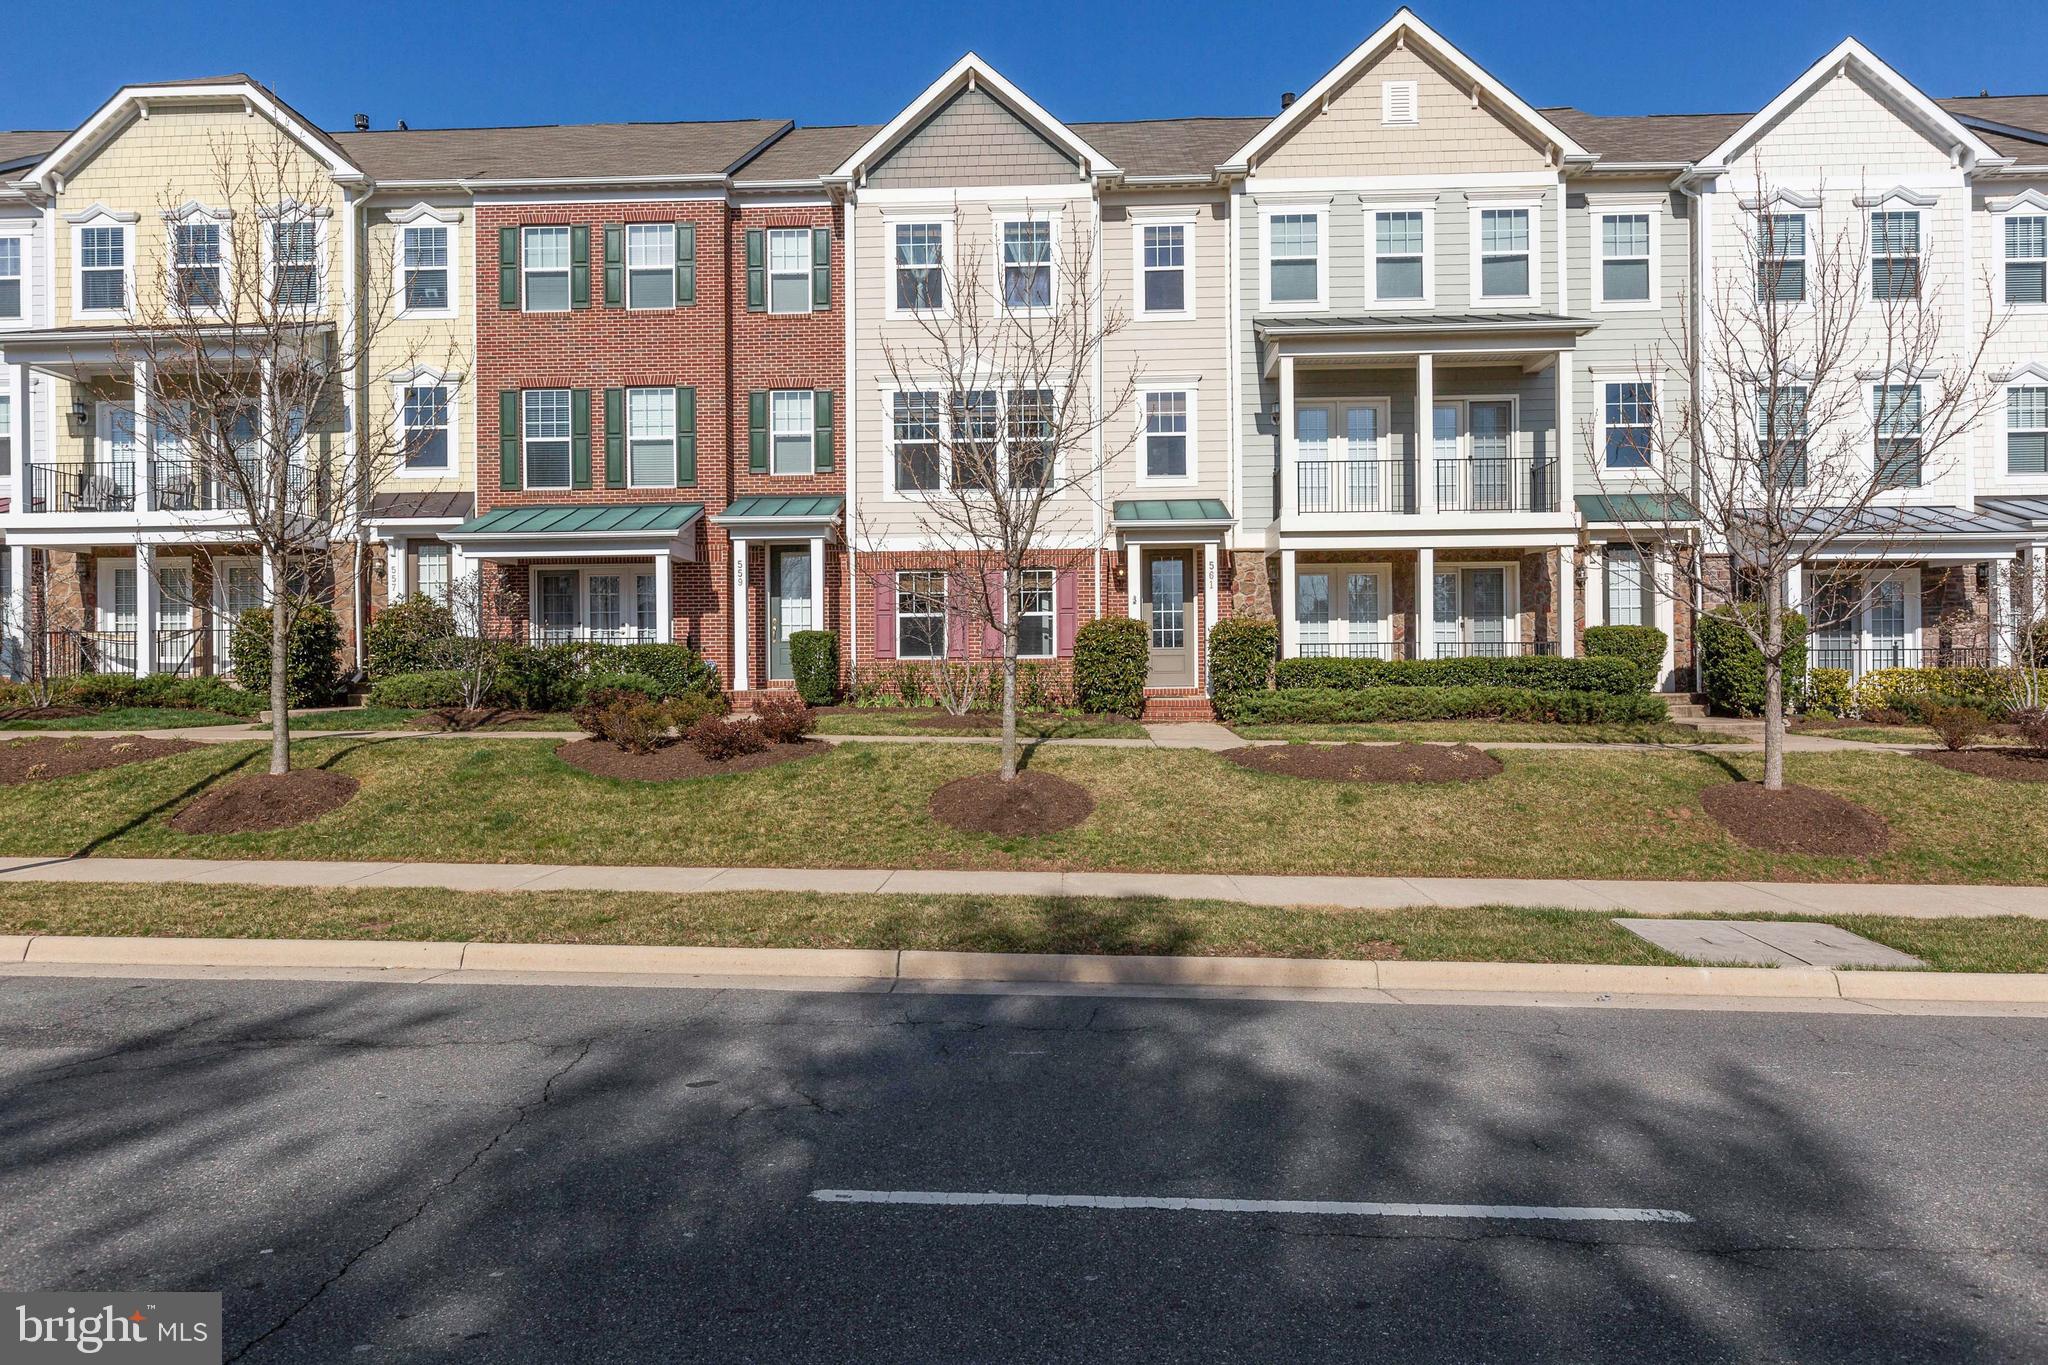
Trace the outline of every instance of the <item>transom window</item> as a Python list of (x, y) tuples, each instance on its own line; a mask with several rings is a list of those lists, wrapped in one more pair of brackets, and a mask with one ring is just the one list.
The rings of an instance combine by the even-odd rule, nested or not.
[(655, 224), (629, 224), (625, 228), (627, 304), (631, 309), (666, 309), (675, 306), (675, 229), (670, 223)]
[(1920, 486), (1922, 455), (1921, 428), (1923, 410), (1921, 387), (1915, 384), (1873, 386), (1872, 394), (1876, 433), (1874, 454), (1876, 483), (1881, 488), (1911, 488)]
[(770, 395), (770, 424), (771, 472), (777, 475), (807, 475), (813, 472), (815, 459), (814, 444), (815, 399), (811, 390), (797, 391), (772, 391)]
[(1186, 312), (1187, 306), (1186, 226), (1178, 224), (1147, 225), (1141, 227), (1142, 308), (1146, 314), (1169, 314)]
[(1603, 215), (1600, 220), (1600, 288), (1602, 302), (1645, 302), (1651, 299), (1651, 217), (1646, 213)]
[(24, 283), (25, 277), (23, 239), (19, 237), (0, 237), (0, 320), (16, 320), (24, 317)]
[(183, 308), (199, 309), (219, 307), (223, 297), (223, 261), (221, 227), (216, 221), (178, 223), (173, 226), (173, 277), (174, 301)]
[(567, 225), (523, 228), (521, 262), (525, 311), (567, 311), (570, 307), (571, 230)]
[(410, 472), (442, 471), (450, 467), (449, 433), (449, 390), (443, 385), (416, 385), (405, 387), (402, 397), (403, 450), (405, 469)]
[(2007, 391), (2006, 415), (2008, 472), (2013, 474), (2048, 475), (2048, 387), (2014, 387)]
[(1052, 301), (1052, 226), (1048, 220), (1005, 221), (1002, 226), (1002, 282), (1005, 305), (1013, 309), (1048, 308)]
[(1758, 227), (1757, 260), (1758, 264), (1757, 297), (1759, 302), (1796, 303), (1805, 301), (1807, 282), (1807, 222), (1804, 214), (1762, 214)]
[(895, 487), (903, 491), (934, 491), (940, 487), (940, 416), (939, 397), (934, 391), (900, 392), (894, 395), (892, 440)]
[(639, 388), (628, 390), (626, 395), (628, 483), (634, 487), (674, 487), (676, 480), (676, 397), (674, 388)]
[(308, 309), (317, 307), (320, 293), (319, 226), (313, 221), (289, 220), (271, 224), (272, 265), (276, 303), (283, 308)]
[(1309, 213), (1274, 214), (1268, 221), (1268, 297), (1272, 303), (1314, 303), (1320, 299), (1320, 221), (1317, 215)]
[(448, 227), (438, 225), (404, 226), (401, 238), (404, 308), (409, 311), (441, 311), (451, 307), (449, 245)]
[(522, 433), (526, 469), (524, 486), (535, 489), (569, 489), (572, 480), (571, 439), (571, 395), (568, 389), (527, 390), (524, 395), (524, 421)]
[(1532, 295), (1531, 216), (1529, 209), (1481, 209), (1479, 227), (1480, 253), (1480, 296), (1484, 298), (1526, 298)]
[(1881, 301), (1907, 300), (1919, 297), (1921, 274), (1921, 214), (1916, 210), (1873, 212), (1870, 217), (1872, 298)]
[(1050, 569), (1027, 569), (1022, 572), (1019, 585), (1018, 655), (1027, 658), (1047, 658), (1055, 656), (1055, 572)]
[(1781, 384), (1774, 389), (1761, 391), (1758, 396), (1758, 434), (1761, 471), (1767, 482), (1779, 487), (1803, 487), (1807, 482), (1807, 455), (1809, 390), (1805, 385)]
[(2048, 304), (2048, 215), (2013, 215), (2006, 218), (2004, 224), (2004, 259), (2005, 301), (2009, 304)]
[(1407, 300), (1420, 301), (1426, 297), (1425, 225), (1421, 211), (1380, 211), (1373, 215), (1374, 239), (1374, 287), (1376, 300), (1384, 301)]
[(895, 307), (902, 312), (943, 309), (946, 305), (944, 280), (943, 223), (903, 223), (895, 225)]
[(1605, 462), (1609, 469), (1649, 468), (1651, 462), (1651, 445), (1654, 414), (1653, 385), (1647, 382), (1624, 381), (1605, 384), (1603, 405)]
[(896, 576), (896, 656), (901, 659), (943, 659), (946, 655), (946, 574), (934, 571), (899, 571)]
[(768, 310), (772, 313), (809, 313), (812, 307), (812, 234), (809, 228), (769, 229), (767, 242), (768, 270)]
[(1145, 474), (1148, 479), (1165, 480), (1186, 478), (1188, 474), (1188, 435), (1189, 427), (1188, 394), (1184, 391), (1147, 392), (1144, 397), (1145, 435)]
[(80, 311), (122, 311), (126, 306), (127, 253), (125, 229), (117, 225), (81, 228), (78, 243), (80, 270)]

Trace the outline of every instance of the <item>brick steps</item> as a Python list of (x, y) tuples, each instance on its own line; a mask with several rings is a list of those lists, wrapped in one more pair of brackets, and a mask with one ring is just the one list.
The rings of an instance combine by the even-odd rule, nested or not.
[(1697, 695), (1681, 697), (1675, 694), (1666, 694), (1667, 705), (1672, 721), (1687, 722), (1706, 719), (1711, 714), (1702, 697)]
[(1146, 694), (1140, 720), (1149, 723), (1199, 722), (1215, 720), (1215, 713), (1209, 697), (1202, 692), (1164, 692)]

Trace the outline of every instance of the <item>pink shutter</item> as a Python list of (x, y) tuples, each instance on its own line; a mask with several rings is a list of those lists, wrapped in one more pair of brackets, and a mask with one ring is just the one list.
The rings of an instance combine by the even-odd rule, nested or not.
[(986, 657), (1000, 657), (1002, 649), (1002, 634), (995, 622), (1001, 619), (1004, 609), (1004, 573), (999, 570), (984, 575), (985, 601), (989, 609), (983, 632), (983, 652)]
[(1078, 606), (1078, 593), (1077, 572), (1072, 569), (1063, 569), (1056, 574), (1056, 614), (1055, 629), (1056, 651), (1061, 658), (1071, 656), (1077, 628)]
[(971, 591), (970, 580), (963, 572), (948, 575), (947, 644), (947, 658), (958, 661), (966, 659), (968, 650), (968, 623), (970, 612), (966, 605), (966, 593)]
[(874, 595), (874, 657), (878, 659), (894, 659), (896, 650), (895, 629), (895, 591), (894, 574), (877, 572), (873, 577)]

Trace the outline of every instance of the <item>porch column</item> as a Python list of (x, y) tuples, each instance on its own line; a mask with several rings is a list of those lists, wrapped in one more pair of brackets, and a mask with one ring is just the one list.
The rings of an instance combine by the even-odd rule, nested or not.
[[(134, 473), (135, 510), (153, 510), (154, 446), (152, 375), (150, 363), (147, 359), (133, 362), (133, 405), (137, 425), (135, 446), (137, 466)], [(138, 556), (138, 595), (140, 591), (140, 560)]]
[(1295, 411), (1295, 364), (1293, 356), (1283, 354), (1280, 360), (1280, 463), (1279, 516), (1290, 519), (1298, 510), (1298, 459)]
[(404, 536), (386, 536), (387, 603), (393, 603), (410, 594), (410, 586), (407, 580), (408, 568), (406, 559), (408, 543)]
[(1140, 581), (1142, 549), (1138, 543), (1131, 542), (1126, 547), (1127, 571), (1127, 615), (1132, 619), (1141, 619), (1141, 590)]
[(1556, 365), (1556, 402), (1558, 439), (1556, 488), (1559, 501), (1557, 511), (1575, 513), (1574, 484), (1577, 451), (1574, 420), (1574, 383), (1573, 352), (1559, 351)]
[(1992, 561), (1989, 566), (1992, 589), (1990, 632), (1991, 662), (1994, 666), (2002, 666), (2011, 661), (2011, 644), (2006, 633), (2013, 625), (2013, 608), (2011, 588), (2011, 571), (2015, 563), (2010, 559), (2003, 561)]
[(1805, 595), (1803, 581), (1803, 570), (1800, 564), (1795, 563), (1787, 568), (1785, 589), (1786, 597), (1785, 606), (1791, 610), (1804, 611)]
[(159, 613), (159, 592), (155, 572), (156, 547), (146, 543), (137, 543), (135, 559), (136, 618), (136, 648), (135, 673), (137, 677), (146, 677), (155, 671), (156, 653), (156, 637)]
[(38, 643), (31, 639), (32, 622), (30, 608), (32, 585), (33, 561), (28, 547), (19, 544), (7, 546), (10, 568), (10, 587), (6, 610), (16, 651), (14, 655), (15, 671), (25, 675)]
[(1576, 547), (1564, 546), (1558, 549), (1558, 588), (1555, 594), (1559, 623), (1558, 630), (1559, 652), (1562, 658), (1574, 658), (1576, 645), (1576, 583), (1575, 579)]
[(733, 588), (732, 592), (733, 658), (732, 689), (737, 693), (749, 689), (748, 660), (748, 569), (746, 541), (735, 538), (732, 542)]
[(811, 629), (824, 629), (828, 619), (825, 602), (825, 540), (822, 533), (811, 537), (809, 543), (810, 592), (811, 604)]
[(1204, 542), (1203, 550), (1204, 638), (1205, 652), (1208, 633), (1213, 630), (1219, 620), (1219, 550), (1217, 541)]
[(1436, 498), (1433, 443), (1434, 397), (1433, 355), (1421, 352), (1416, 359), (1416, 413), (1414, 459), (1415, 507), (1418, 514), (1426, 516), (1436, 512)]
[(1604, 576), (1607, 547), (1600, 543), (1592, 543), (1588, 548), (1585, 560), (1587, 584), (1583, 611), (1586, 626), (1590, 628), (1604, 624), (1605, 595), (1604, 590)]
[(1297, 658), (1299, 650), (1297, 610), (1296, 567), (1296, 551), (1283, 548), (1280, 552), (1280, 581), (1281, 601), (1280, 606), (1281, 658)]
[(1434, 550), (1424, 546), (1416, 551), (1416, 638), (1412, 643), (1411, 656), (1418, 659), (1434, 657)]
[(671, 643), (673, 638), (672, 577), (672, 557), (668, 551), (654, 553), (653, 564), (655, 583), (655, 637), (657, 643)]

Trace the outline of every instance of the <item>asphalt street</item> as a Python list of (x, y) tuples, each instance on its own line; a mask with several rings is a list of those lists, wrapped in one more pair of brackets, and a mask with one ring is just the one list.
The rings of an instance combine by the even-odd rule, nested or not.
[(1370, 1359), (1452, 1361), (2043, 1361), (2048, 1343), (2048, 1021), (1180, 1000), (243, 981), (0, 979), (0, 1288), (223, 1291), (230, 1361), (369, 1361)]

